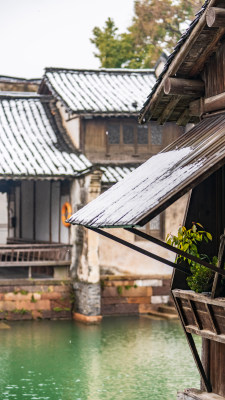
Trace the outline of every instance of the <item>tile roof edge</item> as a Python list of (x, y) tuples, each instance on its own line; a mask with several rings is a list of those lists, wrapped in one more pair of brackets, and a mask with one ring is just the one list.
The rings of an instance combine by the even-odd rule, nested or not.
[(154, 68), (144, 69), (139, 69), (119, 68), (102, 68), (90, 69), (80, 68), (74, 69), (70, 68), (50, 67), (46, 67), (45, 70), (44, 75), (48, 72), (61, 72), (66, 71), (64, 72), (81, 73), (99, 73), (103, 72), (110, 73), (116, 73), (114, 72), (121, 73), (138, 73), (147, 74), (151, 73), (155, 75), (155, 70)]

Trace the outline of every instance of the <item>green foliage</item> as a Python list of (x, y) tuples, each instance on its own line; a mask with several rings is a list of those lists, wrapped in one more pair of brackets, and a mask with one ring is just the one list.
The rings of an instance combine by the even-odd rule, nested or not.
[(29, 313), (29, 311), (23, 308), (21, 309), (14, 309), (12, 312), (16, 314), (20, 314), (23, 315), (27, 313)]
[(175, 2), (172, 0), (135, 0), (134, 5), (135, 15), (131, 24), (128, 28), (128, 32), (124, 33), (118, 34), (118, 29), (112, 19), (108, 18), (103, 29), (96, 27), (93, 30), (93, 37), (90, 41), (96, 46), (98, 53), (93, 54), (101, 61), (101, 67), (112, 68), (119, 68), (123, 67), (136, 68), (149, 68), (154, 66), (161, 53), (166, 50), (171, 52), (179, 39), (181, 34), (181, 23), (185, 21), (193, 19), (195, 12), (199, 10), (204, 0), (178, 0)]
[[(217, 265), (217, 257), (213, 257), (212, 262), (206, 254), (199, 254), (199, 245), (203, 240), (207, 243), (212, 240), (212, 235), (204, 230), (203, 229), (202, 225), (198, 223), (194, 223), (190, 229), (188, 230), (183, 226), (179, 228), (177, 236), (168, 234), (166, 240), (167, 243), (196, 257), (206, 261), (210, 263), (211, 262), (215, 265)], [(211, 289), (212, 281), (214, 274), (210, 269), (201, 265), (182, 256), (178, 256), (176, 260), (177, 263), (185, 261), (189, 264), (192, 275), (187, 277), (187, 282), (189, 287), (193, 290), (198, 293), (205, 291), (209, 291)]]
[(28, 293), (28, 291), (26, 290), (20, 289), (22, 290), (18, 290), (14, 291), (14, 294), (19, 294), (19, 293), (23, 295), (27, 295)]
[(32, 303), (36, 303), (37, 301), (32, 293), (31, 301)]
[(60, 307), (57, 307), (53, 308), (53, 311), (57, 312), (66, 311), (70, 311), (70, 308), (66, 307), (62, 308)]
[(117, 286), (117, 292), (120, 296), (122, 293), (122, 286)]

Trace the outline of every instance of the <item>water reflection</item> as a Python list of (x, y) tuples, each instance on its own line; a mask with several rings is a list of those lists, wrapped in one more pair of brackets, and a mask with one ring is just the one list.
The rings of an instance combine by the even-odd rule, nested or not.
[(183, 333), (178, 321), (157, 321), (144, 318), (106, 318), (99, 326), (87, 326), (70, 321), (42, 321), (14, 323), (10, 323), (11, 330), (0, 330), (0, 386), (1, 400), (16, 399), (16, 400), (27, 399), (35, 400), (40, 399), (63, 400), (112, 400), (116, 399), (127, 400), (147, 399), (158, 400), (171, 400), (176, 398), (176, 390), (188, 387), (199, 387), (199, 377)]

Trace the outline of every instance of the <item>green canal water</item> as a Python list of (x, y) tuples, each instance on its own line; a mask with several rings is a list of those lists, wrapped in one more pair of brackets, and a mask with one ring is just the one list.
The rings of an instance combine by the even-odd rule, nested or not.
[(92, 326), (87, 326), (71, 321), (30, 321), (7, 323), (11, 329), (0, 330), (0, 400), (20, 400), (24, 399), (35, 400), (43, 399), (60, 400), (167, 400), (176, 399), (176, 392), (186, 387), (199, 387), (199, 376), (181, 327), (178, 321), (165, 321), (153, 320), (142, 317), (105, 318), (100, 325)]

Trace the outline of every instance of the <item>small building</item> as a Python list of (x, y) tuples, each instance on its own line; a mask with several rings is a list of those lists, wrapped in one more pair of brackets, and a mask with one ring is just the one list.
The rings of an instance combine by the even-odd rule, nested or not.
[[(0, 175), (1, 213), (2, 217), (0, 255), (0, 284), (1, 288), (0, 299), (1, 318), (17, 318), (22, 308), (28, 310), (26, 317), (31, 317), (32, 312), (38, 309), (43, 311), (43, 317), (57, 317), (61, 315), (53, 312), (53, 308), (67, 307), (67, 313), (70, 317), (70, 278), (76, 263), (75, 246), (78, 253), (79, 243), (73, 246), (75, 240), (74, 233), (64, 221), (71, 211), (66, 205), (73, 204), (73, 211), (81, 204), (86, 204), (89, 200), (92, 176), (96, 176), (91, 163), (80, 151), (76, 150), (61, 123), (61, 119), (53, 97), (31, 93), (0, 92), (0, 152), (1, 156)], [(25, 295), (18, 303), (16, 293), (26, 292), (30, 301), (25, 304)], [(63, 291), (67, 300), (66, 306), (54, 303), (55, 300), (63, 297)], [(38, 302), (30, 302), (33, 291), (38, 298)], [(65, 216), (62, 220), (61, 209), (65, 206)], [(46, 295), (47, 291), (53, 292), (52, 298)], [(10, 296), (13, 298), (11, 304), (8, 300)], [(35, 292), (43, 292), (43, 296)]]
[[(225, 251), (224, 230), (225, 226), (224, 179), (225, 149), (225, 71), (224, 67), (225, 49), (225, 3), (217, 0), (207, 0), (187, 31), (182, 36), (166, 64), (142, 109), (139, 120), (145, 125), (150, 119), (161, 124), (169, 121), (184, 125), (188, 123), (194, 124), (191, 130), (179, 138), (157, 155), (151, 158), (119, 183), (71, 217), (70, 222), (74, 224), (81, 224), (98, 233), (138, 252), (143, 252), (143, 249), (135, 247), (131, 242), (122, 240), (105, 228), (122, 228), (142, 237), (143, 233), (139, 228), (155, 217), (184, 194), (191, 190), (185, 220), (186, 227), (190, 227), (193, 221), (200, 222), (206, 230), (212, 233), (213, 240), (201, 249), (205, 253), (211, 258), (217, 254), (219, 260), (217, 266), (203, 260), (195, 259), (187, 252), (179, 253), (190, 260), (200, 263), (215, 273), (213, 285), (210, 293), (195, 293), (188, 288), (186, 278), (191, 272), (187, 265), (174, 263), (167, 259), (163, 261), (175, 269), (172, 282), (172, 293), (186, 337), (201, 377), (201, 390), (188, 389), (178, 395), (179, 400), (198, 400), (224, 399), (225, 394), (224, 375), (225, 356), (224, 297), (221, 297), (223, 286)], [(192, 334), (198, 334), (202, 339), (202, 357), (198, 354)], [(171, 251), (178, 253), (176, 249), (145, 234), (145, 238)], [(145, 255), (157, 259), (159, 255), (145, 251)]]
[[(139, 111), (149, 91), (155, 83), (155, 70), (146, 70), (119, 69), (80, 70), (57, 68), (46, 68), (39, 90), (40, 94), (52, 95), (58, 100), (57, 105), (61, 115), (65, 129), (76, 147), (102, 172), (102, 177), (98, 191), (103, 192), (126, 176), (150, 157), (161, 151), (165, 147), (183, 133), (184, 128), (169, 122), (162, 126), (158, 125), (155, 121), (140, 125), (137, 121)], [(101, 313), (105, 315), (125, 313), (124, 314), (145, 312), (151, 308), (152, 304), (167, 302), (169, 298), (168, 286), (171, 275), (171, 270), (161, 263), (159, 267), (154, 260), (149, 262), (140, 254), (132, 255), (125, 249), (121, 249), (116, 243), (110, 242), (100, 237), (98, 245), (98, 268), (99, 272), (95, 278), (95, 283), (99, 286), (99, 275), (106, 288), (103, 292)], [(144, 227), (143, 230), (159, 238), (164, 239), (167, 232), (173, 231), (174, 225), (182, 224), (187, 196), (158, 216)], [(117, 287), (141, 285), (146, 286), (135, 291), (136, 295), (143, 304), (138, 304), (137, 299), (128, 299), (129, 303), (118, 301)], [(126, 232), (122, 232), (122, 237), (129, 237), (132, 242), (150, 250), (155, 246), (136, 235)], [(78, 268), (78, 286), (82, 285), (86, 288), (85, 280), (91, 281), (87, 274)], [(175, 222), (171, 225), (172, 215)], [(130, 290), (126, 295), (132, 295)], [(131, 304), (131, 300), (137, 303)]]

